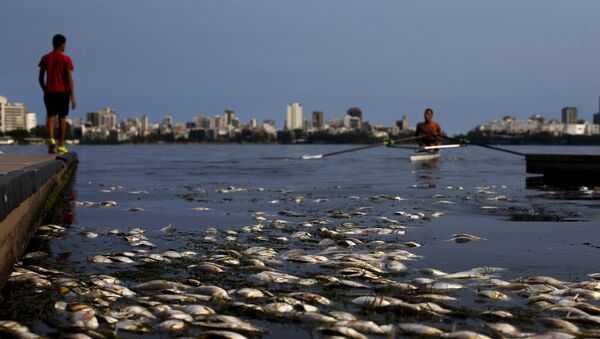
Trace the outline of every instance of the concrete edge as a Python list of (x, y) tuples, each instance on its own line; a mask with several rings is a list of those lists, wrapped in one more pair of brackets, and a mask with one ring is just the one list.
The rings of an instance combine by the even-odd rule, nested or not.
[(15, 263), (21, 257), (31, 238), (35, 233), (45, 212), (56, 198), (69, 183), (64, 181), (72, 180), (77, 163), (77, 154), (62, 155), (55, 160), (48, 161), (27, 167), (22, 170), (8, 173), (0, 178), (0, 206), (2, 215), (0, 219), (0, 272), (0, 290), (2, 289), (13, 269)]
[(0, 221), (6, 218), (7, 215), (29, 197), (36, 192), (54, 175), (65, 168), (70, 166), (77, 158), (77, 154), (73, 153), (58, 156), (53, 160), (26, 167), (21, 170), (10, 172), (4, 175), (0, 176)]

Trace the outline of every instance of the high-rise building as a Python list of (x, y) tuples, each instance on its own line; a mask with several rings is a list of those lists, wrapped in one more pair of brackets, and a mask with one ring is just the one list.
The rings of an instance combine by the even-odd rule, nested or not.
[(93, 127), (99, 127), (100, 125), (100, 112), (87, 112), (86, 117), (86, 121)]
[(210, 128), (210, 117), (202, 115), (198, 115), (194, 117), (194, 123), (197, 129), (198, 128), (205, 129)]
[(104, 129), (113, 130), (117, 128), (117, 113), (110, 108), (108, 107), (104, 107), (100, 112), (100, 126), (106, 128)]
[(0, 96), (0, 132), (4, 132), (4, 128), (5, 124), (4, 121), (5, 111), (4, 113), (5, 107), (8, 103), (8, 101), (6, 97)]
[(22, 103), (6, 103), (3, 108), (3, 132), (7, 132), (19, 129), (25, 129), (26, 118), (26, 114), (28, 113), (26, 106)]
[(313, 111), (312, 116), (312, 127), (316, 129), (322, 129), (324, 120), (323, 119), (323, 112), (321, 111)]
[(28, 131), (32, 131), (30, 130), (37, 126), (37, 117), (35, 113), (33, 113), (29, 112), (31, 113), (26, 113), (25, 120), (25, 129)]
[(173, 117), (171, 116), (164, 116), (162, 121), (162, 125), (165, 126), (169, 127), (173, 126)]
[(303, 121), (302, 104), (295, 102), (297, 103), (292, 103), (287, 106), (287, 117), (285, 127), (286, 131), (287, 130), (303, 129)]
[(147, 115), (143, 115), (142, 119), (141, 128), (141, 135), (144, 136), (148, 134), (149, 130), (149, 120)]
[(226, 126), (233, 125), (233, 123), (235, 116), (235, 110), (231, 108), (227, 108), (224, 112), (225, 116), (225, 124)]
[(577, 124), (578, 119), (577, 118), (577, 108), (573, 107), (564, 107), (562, 110), (562, 123), (565, 124)]
[(409, 129), (409, 124), (408, 117), (405, 115), (403, 115), (402, 119), (397, 121), (396, 120), (396, 125), (399, 129), (400, 131), (404, 131)]
[(362, 123), (362, 111), (360, 108), (356, 107), (352, 107), (347, 110), (346, 114), (352, 117), (354, 117), (359, 118), (359, 119)]
[(600, 98), (599, 100), (599, 109), (597, 113), (593, 115), (593, 123), (596, 124), (600, 124)]

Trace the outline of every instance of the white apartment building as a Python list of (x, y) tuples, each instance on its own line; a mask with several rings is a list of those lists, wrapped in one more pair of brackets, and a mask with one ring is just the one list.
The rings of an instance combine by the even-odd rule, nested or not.
[(25, 120), (25, 128), (27, 131), (31, 131), (36, 125), (37, 127), (37, 117), (35, 113), (33, 113), (29, 112), (31, 113), (26, 113)]
[(0, 95), (0, 132), (7, 132), (19, 129), (24, 129), (29, 130), (35, 126), (37, 122), (36, 114), (28, 112), (26, 106), (22, 103), (11, 103), (4, 97)]
[(8, 103), (8, 101), (6, 97), (0, 96), (0, 132), (4, 132), (4, 125), (5, 127), (4, 118), (5, 114), (4, 111), (5, 107)]
[(292, 103), (287, 106), (287, 117), (285, 127), (286, 131), (287, 130), (303, 129), (303, 119), (302, 104), (295, 102), (297, 103)]

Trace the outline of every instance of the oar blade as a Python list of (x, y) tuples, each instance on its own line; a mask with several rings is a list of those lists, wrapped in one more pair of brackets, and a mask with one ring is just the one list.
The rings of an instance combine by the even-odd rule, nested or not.
[(304, 155), (303, 154), (302, 159), (305, 160), (322, 159), (323, 158), (323, 154), (320, 154), (316, 155)]

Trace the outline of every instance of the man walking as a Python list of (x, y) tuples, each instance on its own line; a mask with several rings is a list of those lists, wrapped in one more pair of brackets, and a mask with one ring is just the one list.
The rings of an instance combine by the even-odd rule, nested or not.
[[(43, 56), (39, 64), (39, 83), (44, 93), (44, 101), (47, 112), (47, 125), (49, 137), (48, 146), (48, 153), (68, 153), (65, 143), (66, 118), (69, 110), (69, 100), (73, 111), (76, 107), (76, 101), (74, 93), (74, 84), (71, 72), (73, 69), (73, 64), (71, 59), (63, 53), (66, 47), (66, 39), (62, 34), (57, 34), (52, 39), (53, 47), (53, 51)], [(59, 132), (58, 149), (54, 138), (55, 120), (57, 114), (59, 118)]]

